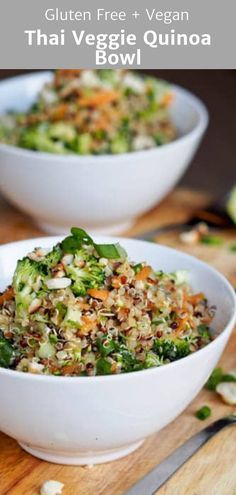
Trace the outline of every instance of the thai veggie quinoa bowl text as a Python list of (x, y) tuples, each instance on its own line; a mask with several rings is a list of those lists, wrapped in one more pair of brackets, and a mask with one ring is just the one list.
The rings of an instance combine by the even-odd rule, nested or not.
[(187, 281), (186, 273), (182, 271), (171, 273), (156, 271), (145, 262), (140, 263), (130, 262), (125, 251), (119, 244), (96, 244), (86, 232), (78, 228), (72, 228), (70, 236), (49, 250), (38, 247), (17, 263), (12, 283), (0, 297), (0, 366), (24, 372), (39, 374), (70, 376), (86, 376), (117, 374), (160, 366), (184, 357), (206, 346), (212, 340), (210, 327), (216, 308), (209, 304), (203, 292), (193, 293)]

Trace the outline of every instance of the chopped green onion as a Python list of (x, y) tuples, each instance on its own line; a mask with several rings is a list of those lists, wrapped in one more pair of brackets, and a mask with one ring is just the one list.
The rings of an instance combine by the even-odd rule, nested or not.
[(133, 271), (134, 269), (135, 274), (139, 273), (143, 266), (143, 264), (141, 263), (139, 263), (133, 266)]
[(40, 343), (40, 347), (38, 351), (38, 356), (42, 359), (48, 359), (55, 356), (56, 352), (55, 348), (50, 342), (46, 342), (41, 344)]
[(14, 350), (12, 346), (8, 341), (8, 340), (1, 336), (1, 333), (0, 335), (0, 367), (9, 368), (14, 351)]
[(102, 357), (106, 357), (107, 356), (114, 351), (118, 350), (118, 345), (114, 340), (110, 339), (110, 341), (105, 335), (104, 339), (97, 339), (96, 343), (99, 351)]
[(235, 375), (228, 373), (230, 374), (225, 373), (227, 374), (224, 374), (221, 381), (224, 382), (236, 382), (236, 377)]
[(223, 241), (223, 239), (217, 236), (209, 235), (203, 235), (200, 241), (203, 245), (204, 244), (211, 246), (218, 246), (222, 245)]
[(69, 254), (73, 254), (85, 244), (94, 246), (99, 256), (104, 258), (111, 259), (123, 259), (127, 257), (126, 251), (121, 247), (119, 243), (113, 244), (96, 244), (90, 236), (81, 228), (73, 227), (71, 230), (71, 236), (66, 237), (62, 242), (62, 248), (64, 253)]
[(229, 248), (231, 252), (232, 252), (236, 253), (236, 244), (232, 244)]
[(125, 250), (121, 247), (119, 243), (115, 244), (94, 244), (94, 246), (96, 250), (100, 257), (108, 259), (117, 259), (124, 258), (127, 256)]
[(212, 373), (205, 386), (208, 390), (215, 391), (218, 384), (224, 382), (236, 382), (236, 376), (232, 374), (223, 372), (222, 368), (215, 368)]
[(208, 390), (215, 391), (216, 387), (222, 380), (223, 372), (221, 368), (219, 367), (217, 368), (215, 368), (209, 378), (206, 384), (206, 387)]
[(207, 418), (211, 416), (212, 412), (210, 407), (206, 405), (204, 406), (198, 410), (197, 410), (195, 414), (196, 418), (202, 421), (207, 419)]
[(72, 226), (71, 231), (72, 236), (79, 240), (80, 240), (81, 243), (85, 244), (89, 244), (93, 245), (94, 244), (92, 239), (83, 229), (75, 227), (73, 227)]
[(106, 375), (111, 373), (111, 369), (112, 367), (111, 363), (104, 358), (99, 358), (96, 364), (97, 374), (100, 375)]
[(200, 324), (199, 326), (198, 324), (197, 330), (200, 335), (203, 339), (209, 340), (210, 336), (209, 332), (209, 328), (208, 326), (204, 324)]

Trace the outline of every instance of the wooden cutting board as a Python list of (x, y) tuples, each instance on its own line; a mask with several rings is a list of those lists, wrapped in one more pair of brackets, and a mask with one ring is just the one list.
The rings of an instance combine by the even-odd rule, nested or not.
[[(39, 460), (23, 452), (14, 440), (0, 433), (0, 495), (39, 495), (39, 487), (46, 479), (55, 479), (66, 484), (62, 495), (121, 495), (135, 482), (180, 445), (189, 437), (212, 421), (232, 412), (234, 408), (224, 405), (215, 393), (203, 390), (182, 415), (164, 429), (147, 440), (141, 448), (129, 456), (121, 460), (91, 468), (79, 467), (66, 467), (47, 463)], [(236, 495), (236, 427), (230, 427), (209, 442), (158, 491), (158, 495)], [(137, 221), (136, 225), (126, 234), (133, 235), (173, 221), (184, 221), (194, 209), (202, 206), (210, 199), (201, 194), (179, 189), (174, 192), (160, 205)], [(236, 242), (236, 232), (226, 232), (222, 234), (223, 244), (219, 247), (213, 247), (200, 244), (191, 247), (181, 244), (178, 234), (166, 234), (158, 237), (158, 241), (189, 252), (213, 265), (217, 268), (235, 283), (236, 275), (236, 254), (230, 251), (230, 245)], [(0, 200), (0, 243), (34, 237), (42, 234), (30, 219)], [(220, 363), (226, 370), (236, 368), (236, 333), (234, 333)], [(194, 412), (204, 404), (208, 404), (212, 409), (212, 418), (202, 423), (194, 417)]]

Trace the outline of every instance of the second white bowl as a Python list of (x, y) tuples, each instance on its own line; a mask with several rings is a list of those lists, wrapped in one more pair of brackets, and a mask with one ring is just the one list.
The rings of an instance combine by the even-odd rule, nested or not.
[[(72, 225), (79, 225), (94, 232), (113, 233), (121, 232), (130, 226), (136, 217), (151, 208), (165, 196), (181, 177), (189, 164), (199, 144), (208, 122), (208, 115), (205, 106), (193, 95), (180, 87), (174, 86), (175, 99), (171, 111), (171, 117), (178, 130), (179, 137), (173, 142), (151, 150), (117, 155), (89, 156), (62, 156), (26, 150), (15, 147), (0, 144), (0, 190), (15, 205), (30, 215), (47, 231), (54, 233), (64, 233)], [(45, 82), (51, 79), (51, 74), (46, 72), (12, 78), (0, 83), (0, 114), (10, 109), (24, 111), (33, 103), (39, 90)]]

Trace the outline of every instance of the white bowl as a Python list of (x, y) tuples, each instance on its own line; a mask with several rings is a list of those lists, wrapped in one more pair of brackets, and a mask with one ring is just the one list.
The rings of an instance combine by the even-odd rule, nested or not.
[[(4, 195), (15, 205), (30, 215), (47, 231), (54, 233), (64, 233), (72, 225), (79, 225), (94, 232), (111, 233), (120, 233), (130, 226), (136, 217), (151, 208), (167, 194), (180, 178), (189, 164), (197, 148), (208, 123), (208, 115), (205, 106), (193, 95), (180, 87), (174, 86), (175, 98), (171, 111), (171, 116), (180, 136), (173, 142), (151, 150), (127, 153), (122, 155), (80, 156), (75, 155), (67, 156), (37, 152), (0, 144), (0, 188)], [(11, 109), (19, 111), (26, 111), (36, 98), (37, 93), (44, 83), (52, 78), (50, 72), (42, 72), (13, 78), (0, 83), (0, 115)]]
[[(90, 377), (63, 377), (34, 375), (0, 368), (0, 429), (17, 440), (26, 451), (44, 460), (64, 464), (92, 464), (110, 461), (126, 455), (136, 449), (146, 437), (161, 429), (181, 413), (201, 389), (218, 360), (230, 336), (236, 317), (236, 303), (233, 289), (224, 277), (206, 264), (193, 257), (166, 247), (140, 241), (121, 239), (132, 260), (140, 261), (145, 260), (158, 270), (172, 271), (178, 269), (187, 269), (190, 273), (190, 283), (195, 291), (204, 291), (211, 304), (218, 306), (213, 325), (216, 336), (214, 341), (201, 350), (178, 361), (157, 368), (117, 375)], [(22, 257), (35, 246), (52, 246), (59, 238), (41, 238), (0, 246), (0, 278), (3, 286), (10, 281), (17, 259)], [(109, 242), (109, 238), (99, 238), (97, 242)]]

